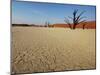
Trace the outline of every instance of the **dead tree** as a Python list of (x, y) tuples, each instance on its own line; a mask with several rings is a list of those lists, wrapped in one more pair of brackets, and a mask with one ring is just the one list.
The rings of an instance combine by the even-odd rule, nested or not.
[(84, 22), (83, 25), (83, 31), (85, 28), (86, 24)]
[(45, 23), (45, 27), (49, 27), (50, 23), (46, 21)]
[[(70, 29), (75, 29), (78, 24), (83, 23), (87, 20), (82, 20), (86, 17), (81, 16), (83, 15), (85, 11), (84, 11), (79, 14), (78, 15), (78, 10), (74, 10), (73, 12), (73, 16), (71, 18), (69, 15), (67, 19), (66, 16), (64, 21), (68, 24)], [(72, 22), (73, 23), (70, 23), (70, 19)]]

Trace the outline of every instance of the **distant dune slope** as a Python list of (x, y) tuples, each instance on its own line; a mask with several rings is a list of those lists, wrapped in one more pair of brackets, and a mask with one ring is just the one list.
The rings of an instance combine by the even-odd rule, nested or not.
[[(95, 29), (96, 27), (96, 21), (89, 21), (85, 23), (85, 28), (88, 29)], [(68, 27), (68, 28), (70, 27), (66, 24), (54, 24), (53, 23), (54, 27), (59, 27), (64, 28)], [(82, 23), (78, 25), (77, 24), (76, 28), (83, 28), (83, 23)]]

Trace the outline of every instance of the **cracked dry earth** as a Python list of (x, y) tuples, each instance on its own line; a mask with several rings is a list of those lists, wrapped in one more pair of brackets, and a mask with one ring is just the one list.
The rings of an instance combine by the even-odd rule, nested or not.
[(11, 61), (12, 59), (11, 65), (12, 73), (30, 73), (43, 72), (60, 71), (76, 70), (85, 69), (95, 69), (95, 49), (95, 29), (88, 29), (84, 30), (80, 29), (72, 30), (64, 28), (53, 28), (29, 27), (12, 27), (12, 56)]

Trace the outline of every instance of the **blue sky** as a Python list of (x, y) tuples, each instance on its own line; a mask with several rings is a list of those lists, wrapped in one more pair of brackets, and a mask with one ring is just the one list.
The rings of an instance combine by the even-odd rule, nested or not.
[(87, 11), (82, 15), (85, 16), (86, 16), (86, 20), (88, 21), (92, 21), (95, 20), (95, 12), (96, 14), (95, 10), (95, 6), (81, 6), (79, 5), (65, 4), (45, 3), (31, 2), (17, 1), (13, 1), (12, 4), (12, 23), (23, 24), (23, 23), (26, 24), (31, 24), (44, 25), (46, 21), (50, 22), (51, 24), (58, 23), (65, 23), (64, 21), (64, 17), (72, 16), (72, 14), (74, 10), (74, 9), (78, 9), (79, 11), (79, 13), (83, 11)]

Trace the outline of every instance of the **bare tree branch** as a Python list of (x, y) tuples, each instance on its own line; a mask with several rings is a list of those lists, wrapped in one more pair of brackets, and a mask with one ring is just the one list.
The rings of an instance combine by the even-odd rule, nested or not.
[(78, 19), (79, 23), (82, 19), (87, 18), (85, 16)]
[(67, 18), (65, 16), (65, 20), (64, 21), (68, 24), (70, 29), (72, 29), (71, 24)]
[(73, 20), (73, 18), (69, 16), (67, 17)]
[(76, 21), (78, 21), (84, 13), (86, 11), (81, 12), (76, 18)]
[(81, 23), (85, 23), (87, 21), (85, 20), (80, 21), (82, 22), (78, 22)]
[[(85, 22), (87, 20), (82, 20), (87, 17), (82, 16), (84, 17), (81, 16), (85, 13), (85, 11), (81, 12), (78, 16), (77, 13), (78, 15), (78, 9), (75, 9), (73, 12), (73, 17), (68, 16), (69, 19), (65, 18), (65, 20), (64, 21), (68, 24), (71, 29), (75, 29), (78, 24), (81, 23)], [(70, 18), (73, 22), (72, 25), (69, 21)]]

